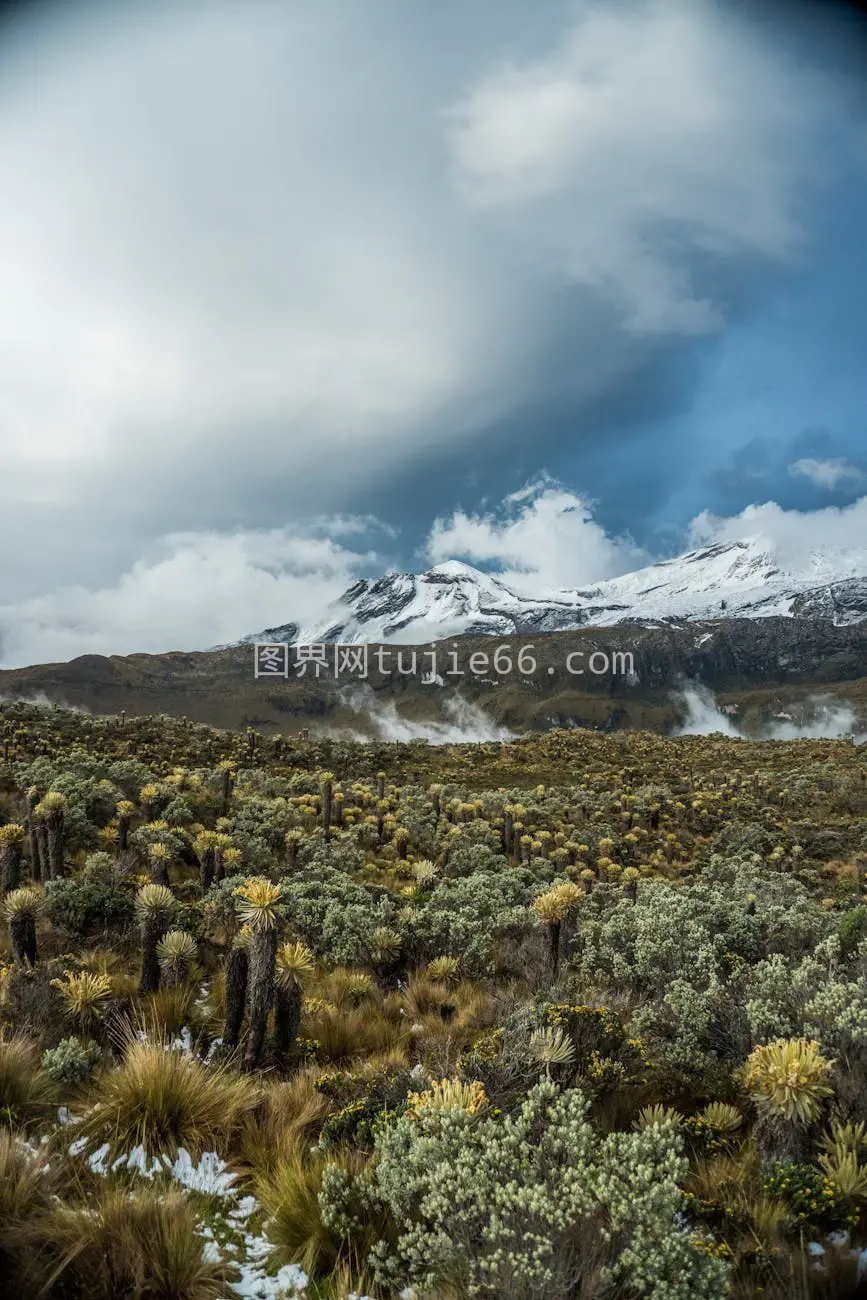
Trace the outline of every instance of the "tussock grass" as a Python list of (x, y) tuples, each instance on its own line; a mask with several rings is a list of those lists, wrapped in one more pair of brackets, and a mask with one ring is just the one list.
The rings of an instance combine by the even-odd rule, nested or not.
[[(280, 1263), (298, 1263), (310, 1275), (333, 1275), (335, 1271), (357, 1267), (358, 1242), (352, 1245), (323, 1224), (318, 1199), (324, 1169), (328, 1163), (337, 1163), (357, 1175), (364, 1167), (364, 1159), (354, 1152), (342, 1152), (327, 1159), (297, 1146), (283, 1156), (271, 1173), (257, 1182), (256, 1192), (266, 1213), (268, 1237), (275, 1245), (274, 1259)], [(370, 1246), (380, 1225), (372, 1221), (369, 1226)]]
[(269, 1239), (274, 1243), (276, 1259), (281, 1263), (298, 1263), (309, 1275), (330, 1272), (338, 1264), (342, 1242), (322, 1222), (318, 1198), (325, 1161), (322, 1157), (308, 1155), (299, 1144), (284, 1153), (272, 1171), (256, 1183), (255, 1191), (267, 1216)]
[(53, 1196), (61, 1187), (54, 1161), (46, 1167), (45, 1156), (21, 1140), (19, 1136), (8, 1131), (0, 1131), (0, 1283), (4, 1295), (24, 1297), (33, 1294), (33, 1274), (34, 1254), (30, 1238), (35, 1224), (50, 1213), (55, 1203)]
[(56, 1096), (56, 1089), (52, 1081), (41, 1069), (41, 1057), (37, 1044), (22, 1034), (4, 1032), (0, 1037), (0, 1126), (26, 1128), (52, 1117), (52, 1109)]
[(80, 1132), (93, 1144), (109, 1142), (113, 1153), (127, 1151), (139, 1145), (152, 1154), (171, 1153), (184, 1146), (193, 1156), (214, 1148), (224, 1157), (232, 1139), (236, 1136), (244, 1118), (259, 1102), (260, 1090), (256, 1082), (233, 1073), (227, 1066), (207, 1065), (195, 1057), (165, 1048), (162, 1044), (134, 1040), (128, 1043), (124, 1061), (115, 1069), (104, 1074), (99, 1084), (95, 1105), (85, 1119)]
[(357, 1056), (384, 1052), (400, 1047), (408, 1040), (408, 1027), (392, 1022), (372, 1007), (364, 1006), (344, 1011), (326, 1006), (313, 1015), (304, 1030), (319, 1043), (319, 1058), (325, 1062), (346, 1062)]
[(132, 1195), (121, 1186), (101, 1187), (95, 1200), (85, 1205), (58, 1205), (35, 1225), (30, 1234), (42, 1275), (39, 1295), (64, 1294), (87, 1296), (89, 1300), (118, 1300), (122, 1295), (152, 1300), (220, 1300), (227, 1295), (225, 1267), (204, 1260), (204, 1241), (197, 1231), (197, 1219), (189, 1200), (179, 1191), (166, 1192), (150, 1186), (137, 1187)]
[(316, 1089), (314, 1080), (319, 1070), (301, 1072), (287, 1082), (267, 1081), (262, 1085), (260, 1103), (243, 1120), (237, 1144), (238, 1162), (259, 1174), (272, 1170), (285, 1157), (313, 1141), (328, 1113), (329, 1101)]
[(394, 1011), (403, 1010), (407, 1017), (413, 1020), (419, 1020), (434, 1013), (438, 1015), (441, 1005), (452, 1001), (452, 994), (446, 983), (432, 979), (425, 974), (414, 974), (408, 981), (406, 987), (401, 993), (390, 995), (389, 1006)]
[(316, 985), (316, 995), (325, 1001), (333, 1003), (340, 1011), (350, 1010), (362, 1005), (380, 1007), (383, 1001), (381, 992), (372, 976), (368, 972), (342, 967), (338, 967), (325, 975)]
[(198, 1019), (194, 1006), (197, 991), (190, 985), (177, 985), (175, 986), (162, 986), (154, 992), (141, 997), (137, 1006), (137, 1019), (150, 1035), (166, 1035), (177, 1036), (184, 1027), (196, 1028)]
[(21, 1243), (20, 1236), (22, 1227), (38, 1214), (50, 1208), (52, 1194), (56, 1189), (57, 1181), (42, 1154), (21, 1140), (19, 1136), (8, 1131), (0, 1131), (0, 1258), (19, 1255)]
[(354, 1297), (371, 1295), (375, 1297), (376, 1289), (374, 1281), (370, 1274), (347, 1263), (341, 1263), (335, 1268), (322, 1291), (323, 1300), (350, 1300)]

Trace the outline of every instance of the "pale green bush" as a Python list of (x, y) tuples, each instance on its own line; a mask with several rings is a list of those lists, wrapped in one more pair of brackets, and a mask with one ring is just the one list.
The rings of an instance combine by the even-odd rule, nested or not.
[(101, 1055), (101, 1050), (97, 1044), (91, 1041), (84, 1042), (75, 1036), (62, 1039), (56, 1048), (45, 1051), (42, 1058), (42, 1065), (45, 1072), (54, 1082), (77, 1085), (88, 1079)]
[[(412, 926), (417, 953), (425, 960), (441, 954), (460, 957), (463, 970), (468, 973), (483, 973), (487, 967), (494, 945), (506, 938), (517, 939), (532, 933), (537, 925), (529, 905), (538, 887), (532, 872), (521, 868), (504, 869), (501, 863), (497, 870), (483, 869), (456, 879), (444, 878), (437, 883), (430, 899), (417, 909)], [(488, 854), (477, 847), (474, 852)]]
[(351, 1236), (359, 1221), (359, 1198), (367, 1200), (370, 1214), (386, 1209), (397, 1231), (393, 1244), (381, 1240), (372, 1250), (368, 1262), (382, 1285), (444, 1286), (456, 1297), (565, 1300), (579, 1291), (588, 1298), (624, 1293), (653, 1300), (721, 1300), (727, 1293), (727, 1266), (696, 1250), (682, 1218), (683, 1198), (678, 1183), (687, 1167), (673, 1126), (656, 1124), (639, 1133), (617, 1133), (601, 1138), (586, 1120), (587, 1101), (577, 1089), (563, 1092), (546, 1080), (532, 1089), (515, 1117), (475, 1115), (460, 1109), (423, 1108), (417, 1116), (407, 1114), (378, 1132), (374, 1162), (362, 1179), (325, 1181), (319, 1202), (326, 1221)]

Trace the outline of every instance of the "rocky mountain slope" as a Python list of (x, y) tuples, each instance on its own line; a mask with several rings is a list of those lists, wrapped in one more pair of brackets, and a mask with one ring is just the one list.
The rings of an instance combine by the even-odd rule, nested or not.
[(867, 620), (867, 552), (858, 549), (811, 554), (798, 567), (783, 564), (773, 549), (758, 538), (709, 546), (584, 589), (524, 593), (498, 578), (459, 561), (449, 561), (420, 574), (397, 573), (358, 582), (317, 618), (301, 626), (294, 621), (247, 636), (244, 641), (285, 640), (307, 643), (385, 643), (414, 644), (466, 635), (515, 635), (624, 624), (650, 625), (715, 618), (779, 616), (829, 620), (840, 627)]
[[(775, 617), (650, 626), (619, 625), (606, 629), (581, 628), (542, 635), (460, 637), (455, 661), (439, 659), (438, 680), (430, 680), (426, 647), (419, 648), (414, 668), (410, 648), (386, 647), (381, 664), (377, 647), (369, 647), (366, 679), (349, 670), (335, 680), (330, 667), (317, 674), (309, 662), (300, 676), (295, 652), (289, 654), (288, 677), (254, 677), (254, 648), (248, 644), (212, 652), (79, 658), (70, 662), (0, 672), (0, 698), (29, 698), (79, 707), (97, 713), (170, 714), (216, 725), (293, 733), (303, 728), (404, 739), (410, 733), (483, 739), (493, 726), (519, 730), (557, 726), (670, 730), (684, 717), (682, 690), (687, 682), (704, 685), (748, 727), (763, 725), (783, 712), (796, 716), (818, 695), (848, 701), (867, 722), (867, 621), (838, 626), (825, 619)], [(517, 651), (532, 644), (533, 669), (522, 673)], [(631, 673), (613, 667), (616, 655), (631, 655)], [(593, 653), (600, 655), (600, 672), (589, 670)], [(495, 651), (505, 645), (508, 651), (495, 660)]]

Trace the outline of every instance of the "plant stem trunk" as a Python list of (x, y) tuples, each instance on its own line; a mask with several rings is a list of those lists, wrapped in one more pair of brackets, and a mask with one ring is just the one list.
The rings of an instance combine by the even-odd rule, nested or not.
[(165, 926), (159, 921), (147, 920), (142, 923), (142, 964), (139, 991), (143, 994), (157, 991), (160, 985), (161, 974), (157, 954), (157, 944), (165, 932)]
[(243, 948), (233, 948), (227, 958), (225, 972), (225, 1022), (223, 1036), (223, 1045), (231, 1050), (238, 1046), (247, 996), (248, 974), (248, 954)]
[(276, 929), (264, 929), (254, 933), (249, 945), (249, 988), (248, 992), (249, 1036), (246, 1058), (247, 1068), (256, 1068), (261, 1062), (266, 1038), (268, 1018), (273, 1000), (277, 936)]
[(302, 1010), (302, 996), (299, 990), (288, 993), (278, 988), (276, 992), (274, 1035), (274, 1044), (275, 1052), (282, 1057), (294, 1054)]
[(20, 883), (21, 849), (19, 844), (13, 843), (5, 846), (0, 852), (0, 892), (6, 893), (18, 888)]
[(20, 964), (35, 966), (37, 961), (37, 948), (35, 919), (31, 916), (14, 916), (9, 925), (11, 940), (15, 957)]

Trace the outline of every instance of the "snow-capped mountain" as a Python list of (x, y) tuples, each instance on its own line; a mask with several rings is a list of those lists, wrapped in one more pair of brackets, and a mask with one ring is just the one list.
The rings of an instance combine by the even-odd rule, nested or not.
[(838, 626), (867, 620), (867, 552), (858, 549), (830, 554), (814, 552), (800, 568), (782, 566), (773, 548), (759, 538), (711, 545), (586, 588), (528, 594), (459, 560), (442, 563), (421, 574), (397, 573), (356, 583), (306, 627), (291, 622), (247, 637), (243, 641), (289, 640), (304, 643), (377, 643), (420, 644), (462, 635), (517, 635), (626, 623), (645, 624), (737, 617), (788, 616), (831, 619)]

